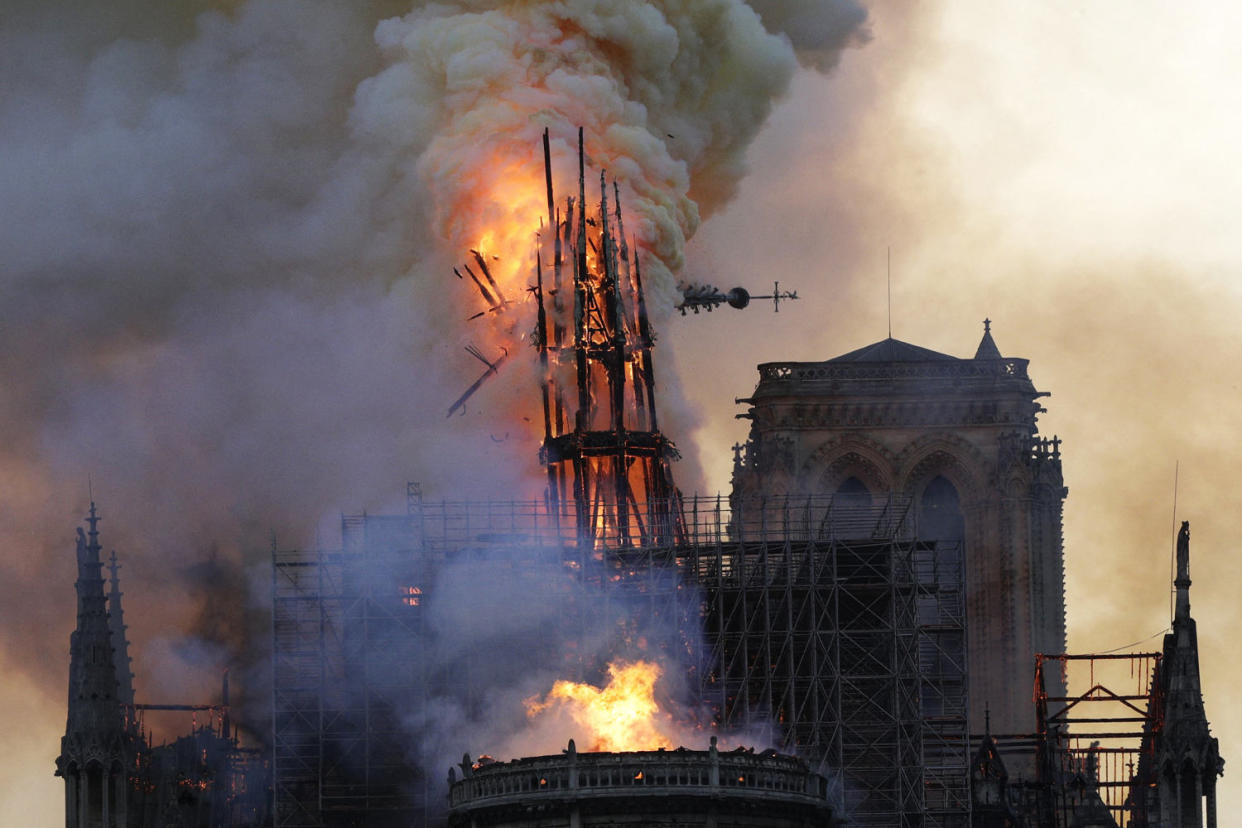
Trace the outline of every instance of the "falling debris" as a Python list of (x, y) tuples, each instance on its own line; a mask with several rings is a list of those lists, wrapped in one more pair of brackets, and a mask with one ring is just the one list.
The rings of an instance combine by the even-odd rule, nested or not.
[(488, 359), (475, 347), (471, 345), (466, 347), (467, 352), (478, 359), (486, 365), (487, 369), (449, 408), (445, 418), (450, 417), (457, 411), (463, 407), (465, 402), (478, 390), (487, 379), (496, 374), (500, 366), (509, 357), (509, 351), (502, 347), (503, 354), (493, 361)]

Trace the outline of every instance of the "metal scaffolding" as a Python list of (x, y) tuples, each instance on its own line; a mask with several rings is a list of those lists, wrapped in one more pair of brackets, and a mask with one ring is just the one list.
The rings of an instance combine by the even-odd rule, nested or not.
[[(655, 650), (678, 649), (705, 702), (713, 708), (723, 729), (768, 730), (778, 748), (800, 754), (833, 780), (848, 815), (862, 825), (966, 825), (969, 819), (965, 636), (960, 545), (917, 541), (910, 501), (901, 497), (877, 498), (871, 506), (824, 496), (789, 498), (731, 508), (719, 498), (690, 498), (679, 504), (684, 534), (677, 545), (634, 546), (632, 536), (579, 538), (572, 502), (551, 513), (543, 502), (426, 502), (412, 488), (407, 515), (345, 518), (341, 552), (273, 552), (276, 826), (332, 826), (364, 813), (370, 826), (389, 818), (422, 825), (431, 809), (425, 780), (398, 743), (418, 739), (409, 722), (393, 718), (394, 704), (416, 711), (438, 678), (423, 673), (423, 599), (434, 593), (438, 568), (447, 560), (503, 547), (509, 561), (558, 559), (601, 600), (626, 606), (635, 639), (657, 629), (679, 631), (677, 640), (652, 641)], [(459, 685), (465, 695), (487, 672), (466, 666)], [(557, 584), (547, 584), (548, 598), (556, 600)], [(566, 624), (574, 623), (574, 609), (566, 606)], [(597, 603), (580, 612), (601, 612)]]
[[(1083, 814), (1093, 810), (1107, 814), (1120, 827), (1153, 825), (1158, 815), (1149, 812), (1149, 793), (1142, 781), (1155, 749), (1151, 737), (1163, 729), (1164, 700), (1156, 679), (1164, 654), (1157, 652), (1092, 654), (1040, 654), (1036, 656), (1035, 703), (1037, 717), (1038, 769), (1044, 801), (1038, 803), (1043, 824), (1058, 828), (1079, 824)], [(1086, 692), (1061, 695), (1047, 692), (1050, 668), (1063, 675), (1069, 663), (1086, 673)]]
[[(346, 518), (343, 527), (345, 542), (342, 552), (273, 552), (273, 662), (274, 666), (273, 773), (275, 824), (283, 826), (378, 826), (424, 824), (428, 815), (427, 782), (411, 758), (405, 712), (419, 707), (427, 686), (423, 671), (422, 557), (419, 550), (367, 539), (368, 530), (391, 529), (382, 521)], [(403, 534), (412, 537), (408, 523)]]
[(687, 550), (684, 574), (702, 589), (707, 638), (712, 649), (702, 691), (726, 729), (748, 730), (774, 725), (780, 749), (798, 752), (837, 780), (848, 817), (862, 825), (956, 825), (968, 823), (970, 802), (967, 778), (966, 665), (961, 545), (915, 541), (910, 503), (906, 498), (890, 497), (864, 506), (851, 498), (843, 507), (827, 498), (782, 498), (733, 512), (732, 534)]

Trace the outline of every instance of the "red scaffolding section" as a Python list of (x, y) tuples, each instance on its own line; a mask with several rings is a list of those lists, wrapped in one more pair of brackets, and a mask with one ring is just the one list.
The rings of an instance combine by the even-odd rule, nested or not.
[[(1163, 655), (1157, 652), (1094, 654), (1037, 654), (1034, 693), (1037, 717), (1037, 757), (1040, 782), (1047, 784), (1047, 800), (1041, 804), (1047, 826), (1070, 826), (1085, 813), (1106, 811), (1120, 828), (1147, 826), (1146, 801), (1132, 796), (1135, 775), (1145, 751), (1151, 751), (1150, 735), (1161, 731), (1163, 705), (1154, 679)], [(1078, 684), (1086, 684), (1086, 691), (1058, 696), (1047, 693), (1046, 670), (1057, 669), (1062, 678), (1058, 685), (1067, 686), (1064, 678), (1072, 663)]]

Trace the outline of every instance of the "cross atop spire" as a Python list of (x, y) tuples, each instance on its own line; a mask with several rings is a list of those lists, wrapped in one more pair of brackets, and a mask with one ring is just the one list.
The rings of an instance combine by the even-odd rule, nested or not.
[(983, 320), (985, 331), (977, 349), (974, 359), (1001, 359), (1002, 356), (993, 339), (990, 332), (991, 321), (989, 317)]

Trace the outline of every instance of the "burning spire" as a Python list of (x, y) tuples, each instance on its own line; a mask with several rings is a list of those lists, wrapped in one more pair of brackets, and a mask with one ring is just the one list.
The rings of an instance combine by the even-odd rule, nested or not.
[[(598, 207), (589, 211), (586, 202), (586, 168), (582, 134), (579, 130), (578, 195), (567, 199), (563, 218), (555, 206), (548, 132), (543, 139), (549, 226), (554, 229), (537, 256), (535, 295), (538, 303), (536, 341), (543, 375), (541, 392), (545, 425), (541, 459), (546, 468), (548, 504), (559, 514), (562, 504), (573, 502), (579, 538), (593, 545), (626, 546), (672, 542), (682, 529), (669, 461), (679, 457), (674, 446), (658, 429), (651, 332), (638, 254), (632, 258), (625, 238), (618, 186), (614, 185), (611, 217), (606, 174), (601, 170)], [(544, 252), (551, 252), (551, 288), (545, 292)]]

